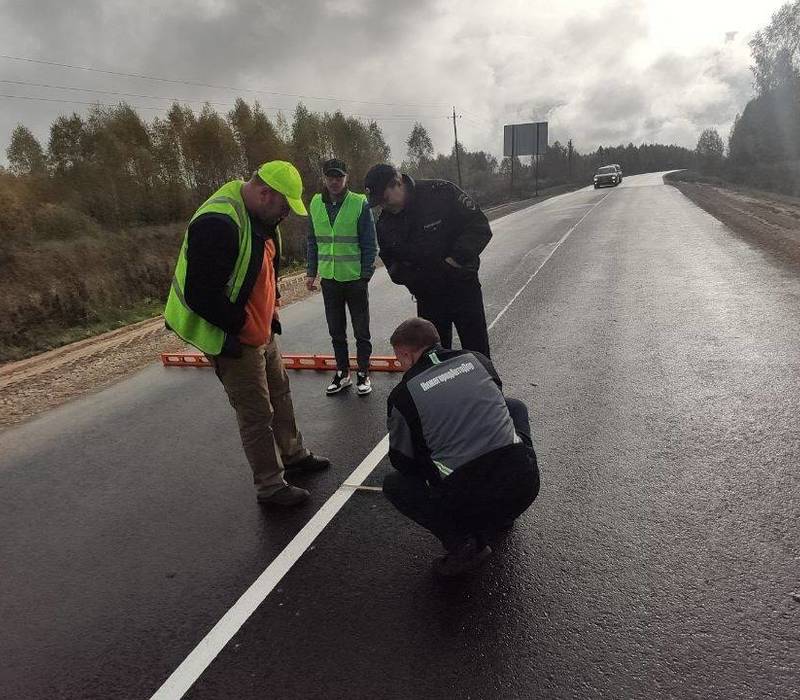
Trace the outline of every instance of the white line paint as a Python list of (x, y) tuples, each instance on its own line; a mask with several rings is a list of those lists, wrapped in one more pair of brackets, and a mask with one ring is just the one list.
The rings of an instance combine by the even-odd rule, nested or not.
[(502, 310), (499, 313), (488, 327), (487, 330), (491, 330), (496, 324), (501, 319), (516, 300), (524, 291), (542, 268), (552, 257), (557, 250), (562, 244), (571, 234), (608, 195), (606, 195), (597, 202), (582, 216), (580, 220), (569, 229), (556, 244), (547, 256), (525, 283), (515, 294)]
[[(362, 486), (364, 481), (388, 453), (389, 437), (387, 433), (346, 480), (215, 625), (152, 696), (150, 700), (177, 700), (184, 695), (277, 585), (357, 490), (381, 491), (379, 487)], [(521, 289), (517, 292), (488, 327), (490, 331), (566, 239), (605, 197), (602, 198), (573, 226), (562, 237)]]
[[(356, 489), (340, 487), (270, 564), (265, 570), (209, 632), (153, 695), (151, 700), (176, 700), (184, 695), (252, 614), (271, 592), (354, 493)], [(373, 449), (348, 478), (347, 483), (360, 485), (388, 452), (388, 434)]]

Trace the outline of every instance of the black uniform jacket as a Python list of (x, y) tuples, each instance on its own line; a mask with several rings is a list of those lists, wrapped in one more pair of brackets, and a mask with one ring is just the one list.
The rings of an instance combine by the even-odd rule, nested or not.
[[(420, 298), (432, 295), (456, 293), (461, 285), (478, 285), (479, 256), (492, 236), (488, 220), (473, 199), (451, 182), (443, 180), (414, 180), (406, 175), (402, 175), (410, 195), (404, 211), (395, 214), (383, 209), (376, 225), (380, 255), (392, 280), (397, 284), (405, 285), (411, 293)], [(444, 261), (449, 256), (462, 267), (455, 267)]]

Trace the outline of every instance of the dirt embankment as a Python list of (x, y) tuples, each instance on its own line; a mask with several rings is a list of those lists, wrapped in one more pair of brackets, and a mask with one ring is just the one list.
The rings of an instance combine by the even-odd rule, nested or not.
[[(162, 317), (157, 317), (78, 342), (19, 361), (0, 365), (0, 429), (15, 424), (80, 396), (103, 388), (117, 382), (158, 359), (160, 353), (184, 350), (187, 345), (165, 328)], [(311, 294), (304, 289), (305, 273), (281, 279), (281, 306), (286, 306)]]
[[(0, 265), (5, 273), (0, 278), (0, 361), (17, 359), (58, 345), (60, 335), (72, 328), (100, 325), (126, 309), (161, 298), (168, 287), (182, 231), (179, 225), (135, 229), (129, 232), (101, 232), (67, 240), (13, 240), (0, 251)], [(115, 327), (110, 322), (105, 328)]]
[(666, 182), (674, 186), (695, 203), (718, 219), (739, 236), (763, 248), (784, 262), (800, 267), (800, 199), (716, 183), (692, 182), (680, 180), (681, 173), (665, 177)]

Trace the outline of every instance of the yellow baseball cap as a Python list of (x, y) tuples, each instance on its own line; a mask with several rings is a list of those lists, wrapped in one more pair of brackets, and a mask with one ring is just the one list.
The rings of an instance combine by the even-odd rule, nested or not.
[(299, 172), (290, 162), (277, 160), (264, 163), (258, 169), (257, 174), (262, 181), (276, 191), (285, 196), (289, 205), (294, 212), (301, 216), (307, 216), (308, 213), (302, 199), (303, 183)]

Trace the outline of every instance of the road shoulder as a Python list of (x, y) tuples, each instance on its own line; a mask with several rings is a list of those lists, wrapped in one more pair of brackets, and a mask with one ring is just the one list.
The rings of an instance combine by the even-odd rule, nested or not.
[(680, 172), (664, 178), (666, 183), (673, 186), (693, 202), (720, 221), (741, 238), (762, 248), (781, 261), (800, 268), (800, 199), (717, 183), (684, 181), (680, 179)]

